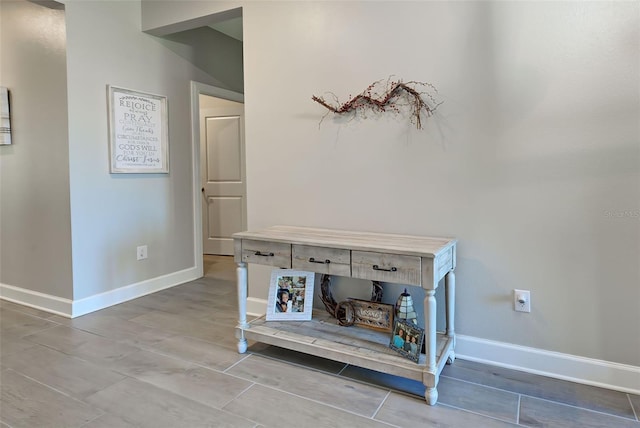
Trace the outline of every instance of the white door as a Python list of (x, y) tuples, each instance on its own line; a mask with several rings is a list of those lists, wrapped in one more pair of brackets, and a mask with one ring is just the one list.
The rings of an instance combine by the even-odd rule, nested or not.
[(233, 255), (233, 245), (232, 234), (246, 229), (246, 204), (244, 130), (244, 104), (236, 102), (204, 95), (200, 95), (200, 132), (201, 144), (200, 157), (203, 201), (202, 206), (203, 232), (203, 250), (204, 254)]

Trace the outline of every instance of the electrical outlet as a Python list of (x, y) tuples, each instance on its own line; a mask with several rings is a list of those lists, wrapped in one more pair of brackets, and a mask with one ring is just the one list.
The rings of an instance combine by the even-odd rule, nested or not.
[(142, 260), (147, 259), (147, 245), (142, 245), (144, 246), (138, 246), (137, 249), (137, 259), (138, 261)]
[(522, 290), (514, 289), (514, 310), (520, 312), (524, 312), (531, 313), (530, 290)]

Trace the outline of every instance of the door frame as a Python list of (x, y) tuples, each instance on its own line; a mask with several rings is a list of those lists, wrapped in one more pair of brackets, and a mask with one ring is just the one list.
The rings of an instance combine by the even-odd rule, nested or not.
[(203, 267), (202, 216), (201, 176), (200, 165), (200, 111), (199, 96), (200, 94), (242, 103), (244, 104), (244, 95), (240, 93), (225, 89), (194, 81), (191, 81), (191, 103), (192, 167), (193, 171), (192, 184), (193, 189), (194, 237), (194, 253), (195, 267), (200, 278), (204, 275)]

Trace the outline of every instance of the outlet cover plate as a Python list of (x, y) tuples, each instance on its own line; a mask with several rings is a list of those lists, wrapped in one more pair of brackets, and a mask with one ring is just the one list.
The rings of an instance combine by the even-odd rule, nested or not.
[[(523, 312), (530, 313), (531, 311), (530, 290), (522, 290), (514, 289), (514, 310), (519, 312)], [(521, 300), (525, 300), (522, 304)]]
[(137, 259), (138, 261), (142, 260), (147, 259), (147, 245), (142, 245), (144, 246), (138, 246), (137, 249)]

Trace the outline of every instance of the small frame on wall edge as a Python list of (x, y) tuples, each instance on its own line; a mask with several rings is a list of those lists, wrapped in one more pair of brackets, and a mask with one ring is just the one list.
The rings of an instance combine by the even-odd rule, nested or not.
[(397, 352), (401, 355), (417, 363), (419, 362), (424, 336), (424, 329), (410, 322), (396, 318), (394, 321), (394, 327), (389, 347)]
[(312, 316), (313, 297), (315, 273), (311, 272), (283, 269), (276, 269), (272, 271), (266, 315), (266, 321), (307, 320), (311, 320)]
[(0, 145), (8, 145), (12, 144), (11, 137), (10, 103), (10, 94), (8, 88), (4, 87), (0, 87)]
[(163, 96), (145, 93), (128, 89), (107, 85), (109, 139), (110, 173), (169, 173), (168, 150), (168, 119), (167, 98)]

